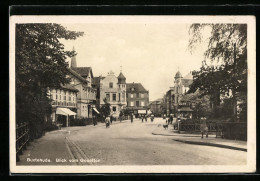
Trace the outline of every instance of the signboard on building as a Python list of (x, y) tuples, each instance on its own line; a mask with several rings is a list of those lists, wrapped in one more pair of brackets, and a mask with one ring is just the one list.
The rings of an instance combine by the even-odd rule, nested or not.
[(138, 114), (146, 114), (146, 110), (138, 110)]

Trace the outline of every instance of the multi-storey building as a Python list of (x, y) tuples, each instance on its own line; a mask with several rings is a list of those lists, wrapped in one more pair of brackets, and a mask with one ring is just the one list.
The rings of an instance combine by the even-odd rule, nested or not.
[(141, 83), (127, 83), (126, 86), (127, 104), (127, 105), (126, 109), (131, 112), (135, 114), (135, 115), (139, 114), (137, 113), (142, 111), (140, 110), (146, 110), (148, 109), (149, 101), (149, 91), (146, 90)]
[(162, 102), (162, 99), (158, 99), (154, 101), (153, 101), (150, 103), (149, 104), (150, 111), (156, 116), (161, 116), (162, 112), (163, 114), (162, 109), (162, 104), (161, 106)]
[(69, 68), (70, 69), (68, 69), (71, 74), (71, 81), (70, 85), (75, 88), (79, 91), (77, 95), (77, 117), (80, 118), (92, 118), (92, 111), (96, 109), (93, 108), (94, 103), (95, 105), (96, 97), (96, 89), (95, 89), (89, 85), (91, 85), (88, 80), (82, 77), (75, 71)]
[(65, 85), (58, 89), (49, 89), (48, 91), (48, 95), (49, 95), (51, 100), (52, 110), (51, 119), (53, 123), (61, 124), (64, 126), (69, 126), (70, 115), (71, 116), (75, 116), (77, 111), (77, 94), (78, 90), (70, 85)]
[(121, 110), (125, 108), (126, 104), (126, 79), (124, 75), (123, 75), (121, 71), (118, 77), (115, 76), (114, 72), (110, 71), (107, 75), (108, 76), (99, 79), (100, 95), (100, 106), (104, 105), (105, 103), (104, 101), (106, 100), (111, 106), (111, 113), (116, 117), (118, 117), (120, 113)]
[(182, 77), (182, 75), (179, 71), (175, 74), (174, 81), (174, 86), (169, 89), (166, 93), (165, 98), (166, 105), (165, 106), (166, 112), (168, 116), (171, 114), (177, 114), (178, 110), (180, 111), (180, 107), (183, 106), (181, 102), (181, 100), (182, 96), (188, 92), (189, 88), (193, 81), (193, 78), (191, 72), (184, 77)]
[(71, 67), (67, 69), (70, 73), (71, 83), (69, 83), (79, 91), (77, 97), (77, 117), (82, 118), (92, 118), (93, 113), (92, 112), (93, 110), (97, 112), (98, 112), (94, 106), (96, 103), (96, 98), (97, 92), (92, 83), (93, 75), (92, 68), (90, 67), (77, 67), (76, 55), (71, 58)]

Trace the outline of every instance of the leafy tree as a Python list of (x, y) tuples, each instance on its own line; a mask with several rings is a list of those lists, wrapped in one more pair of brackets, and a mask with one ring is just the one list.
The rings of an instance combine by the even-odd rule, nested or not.
[(47, 23), (49, 24), (16, 24), (16, 33), (15, 37), (16, 41), (15, 58), (16, 86), (16, 113), (17, 121), (30, 121), (36, 125), (42, 124), (45, 115), (51, 111), (50, 101), (49, 100), (46, 93), (48, 88), (58, 88), (62, 85), (66, 84), (70, 81), (66, 76), (68, 73), (67, 69), (68, 65), (65, 61), (67, 57), (71, 57), (76, 53), (73, 51), (65, 51), (64, 46), (60, 41), (60, 39), (75, 39), (84, 34), (81, 32), (69, 31), (64, 27), (58, 24)]
[(110, 109), (111, 105), (110, 104), (107, 100), (105, 97), (103, 101), (106, 103), (103, 105), (102, 104), (100, 111), (104, 118), (105, 117), (106, 117), (110, 115), (111, 110)]
[[(193, 92), (199, 89), (206, 95), (210, 95), (212, 101), (214, 105), (218, 106), (220, 101), (220, 95), (227, 95), (233, 97), (233, 113), (236, 114), (237, 92), (246, 92), (247, 86), (247, 24), (192, 24), (189, 31), (190, 35), (189, 48), (192, 52), (196, 47), (199, 43), (206, 42), (208, 43), (208, 47), (204, 54), (204, 58), (202, 66), (199, 71), (194, 72), (194, 81), (189, 92)], [(210, 35), (208, 39), (203, 39), (203, 31), (208, 28), (210, 29)], [(207, 61), (208, 59), (214, 64), (209, 65)], [(232, 93), (229, 95), (227, 94)]]

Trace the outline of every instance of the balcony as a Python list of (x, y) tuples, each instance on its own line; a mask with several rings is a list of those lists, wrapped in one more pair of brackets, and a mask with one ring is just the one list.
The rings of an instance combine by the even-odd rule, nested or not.
[(72, 107), (76, 107), (76, 103), (64, 101), (52, 101), (51, 105), (52, 104), (54, 106), (63, 106)]

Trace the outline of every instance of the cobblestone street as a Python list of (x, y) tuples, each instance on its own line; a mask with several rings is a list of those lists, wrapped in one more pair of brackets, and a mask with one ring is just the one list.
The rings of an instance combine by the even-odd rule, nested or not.
[[(105, 124), (100, 124), (96, 126), (74, 127), (70, 127), (46, 133), (43, 137), (31, 143), (27, 150), (20, 157), (21, 161), (16, 165), (242, 165), (246, 164), (246, 160), (247, 152), (239, 150), (235, 150), (210, 146), (188, 144), (174, 140), (179, 136), (171, 136), (155, 135), (151, 134), (156, 130), (167, 131), (160, 125), (164, 124), (164, 120), (156, 117), (153, 123), (149, 121), (142, 123), (139, 119), (135, 119), (132, 125), (129, 120), (120, 123), (114, 121), (110, 128), (105, 128)], [(49, 159), (50, 162), (37, 161), (37, 159)], [(178, 138), (183, 138), (182, 134)]]

